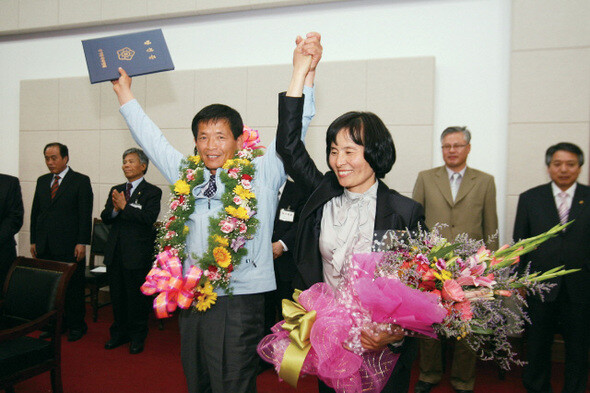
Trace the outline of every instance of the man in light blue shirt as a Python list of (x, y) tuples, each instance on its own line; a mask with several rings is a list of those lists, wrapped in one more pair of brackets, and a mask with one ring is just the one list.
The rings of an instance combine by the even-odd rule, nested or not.
[[(273, 140), (264, 155), (253, 160), (256, 171), (252, 186), (257, 199), (257, 214), (259, 225), (254, 238), (246, 242), (247, 254), (232, 274), (231, 285), (233, 296), (228, 296), (218, 287), (217, 303), (204, 313), (185, 309), (180, 314), (181, 352), (183, 366), (190, 392), (255, 392), (258, 360), (255, 347), (263, 335), (264, 309), (264, 293), (276, 289), (273, 266), (271, 240), (274, 218), (278, 202), (277, 196), (279, 188), (286, 181), (286, 175)], [(221, 197), (226, 189), (219, 177), (223, 164), (241, 148), (243, 124), (238, 111), (224, 105), (216, 104), (203, 108), (195, 117), (192, 128), (197, 149), (205, 165), (203, 183), (191, 190), (196, 200), (194, 211), (187, 222), (189, 229), (186, 244), (189, 255), (200, 257), (207, 251), (210, 217), (216, 216), (223, 207)], [(121, 105), (120, 110), (128, 125), (134, 139), (170, 183), (174, 183), (180, 178), (179, 169), (183, 155), (169, 144), (157, 126), (149, 119), (131, 93), (131, 78), (120, 68), (121, 77), (112, 83)], [(306, 130), (314, 114), (314, 97), (313, 82), (316, 71), (310, 71), (306, 79), (303, 129)], [(196, 262), (189, 256), (184, 262), (184, 273)], [(318, 37), (315, 47), (317, 62), (322, 55)], [(208, 182), (211, 177), (215, 184), (211, 189)]]

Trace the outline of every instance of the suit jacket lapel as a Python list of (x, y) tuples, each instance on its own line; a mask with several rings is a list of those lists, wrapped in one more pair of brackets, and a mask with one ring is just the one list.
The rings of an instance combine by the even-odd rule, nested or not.
[(575, 191), (568, 217), (568, 221), (574, 220), (578, 218), (589, 201), (588, 200), (589, 195), (588, 194), (588, 189), (577, 183), (576, 191)]
[(342, 187), (339, 184), (333, 172), (328, 172), (325, 176), (321, 183), (311, 195), (302, 210), (300, 220), (304, 220), (318, 208), (334, 197), (341, 195), (344, 191)]
[(439, 189), (444, 198), (450, 206), (454, 205), (448, 174), (444, 165), (439, 168), (439, 169), (435, 174), (435, 183)]
[(395, 212), (394, 206), (392, 206), (390, 197), (388, 199), (388, 189), (386, 185), (380, 180), (378, 180), (377, 198), (376, 207), (376, 211), (374, 229), (377, 230), (383, 230), (392, 229), (392, 224), (395, 222), (397, 214)]
[(546, 206), (548, 209), (548, 211), (539, 214), (546, 214), (547, 218), (551, 220), (552, 226), (556, 225), (560, 222), (558, 210), (553, 193), (551, 183), (547, 183), (540, 194), (540, 198), (542, 198), (541, 202), (541, 206)]
[[(129, 201), (130, 201), (135, 198), (135, 200), (137, 200), (141, 194), (142, 191), (145, 186), (145, 179), (143, 179), (133, 191), (133, 192), (130, 196)], [(123, 188), (125, 189), (127, 183), (125, 183)]]
[(456, 204), (468, 194), (472, 189), (475, 185), (477, 176), (475, 172), (468, 167), (467, 167), (459, 188), (456, 198), (454, 202)]

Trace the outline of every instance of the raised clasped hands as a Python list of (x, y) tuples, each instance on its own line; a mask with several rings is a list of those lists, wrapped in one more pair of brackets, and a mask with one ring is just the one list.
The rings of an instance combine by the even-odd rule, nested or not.
[(114, 210), (116, 212), (124, 210), (126, 206), (126, 201), (125, 194), (122, 192), (118, 192), (114, 189), (111, 196)]

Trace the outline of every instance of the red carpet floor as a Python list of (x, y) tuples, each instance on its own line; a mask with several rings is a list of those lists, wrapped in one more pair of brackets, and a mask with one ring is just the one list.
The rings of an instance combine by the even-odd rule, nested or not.
[[(64, 335), (62, 350), (63, 384), (65, 393), (100, 393), (111, 392), (134, 393), (183, 393), (187, 390), (180, 362), (180, 342), (176, 318), (165, 320), (163, 331), (159, 329), (156, 319), (150, 320), (150, 330), (144, 352), (138, 355), (129, 355), (127, 345), (108, 351), (103, 348), (104, 344), (108, 339), (108, 329), (112, 320), (110, 307), (105, 307), (99, 311), (99, 321), (95, 323), (90, 321), (90, 309), (87, 318), (89, 329), (83, 339), (70, 344)], [(479, 362), (475, 393), (525, 392), (520, 379), (521, 369), (515, 369), (507, 373), (505, 380), (499, 380), (496, 367), (488, 362)], [(304, 377), (300, 379), (298, 389), (294, 389), (284, 383), (279, 382), (273, 370), (267, 370), (258, 377), (258, 393), (317, 392), (317, 380), (313, 377)], [(15, 385), (16, 393), (45, 393), (50, 392), (49, 372)], [(554, 364), (553, 380), (559, 391), (563, 380), (563, 364)], [(449, 381), (445, 380), (431, 391), (435, 393), (454, 393)], [(412, 375), (412, 387), (418, 377), (418, 370), (415, 366)]]

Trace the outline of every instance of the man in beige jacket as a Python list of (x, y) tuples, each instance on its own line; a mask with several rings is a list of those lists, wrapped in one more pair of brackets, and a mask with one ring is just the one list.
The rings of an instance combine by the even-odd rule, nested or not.
[[(467, 127), (449, 127), (442, 132), (441, 139), (444, 166), (420, 172), (413, 191), (413, 198), (425, 207), (426, 224), (430, 229), (437, 223), (443, 223), (448, 225), (441, 230), (443, 236), (451, 241), (460, 233), (467, 233), (470, 238), (487, 241), (497, 233), (498, 224), (496, 208), (496, 194), (493, 176), (466, 166), (467, 158), (471, 147), (470, 143), (471, 135)], [(414, 389), (415, 393), (427, 393), (442, 379), (443, 363), (440, 340), (424, 339), (420, 341), (420, 377)], [(475, 354), (460, 340), (455, 346), (451, 374), (451, 384), (458, 393), (472, 393), (475, 380)], [(498, 239), (496, 235), (486, 246), (493, 251), (498, 248)]]

